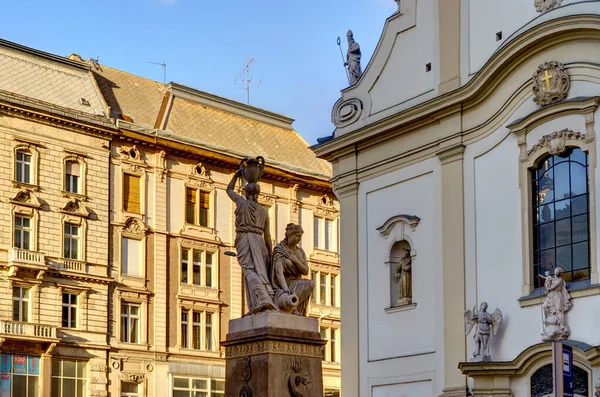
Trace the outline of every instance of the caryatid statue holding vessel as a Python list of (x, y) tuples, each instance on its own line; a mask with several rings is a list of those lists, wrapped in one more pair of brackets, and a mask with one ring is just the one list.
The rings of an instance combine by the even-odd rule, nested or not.
[[(258, 181), (263, 173), (265, 165), (264, 157), (246, 158), (241, 161), (240, 166), (227, 187), (227, 194), (236, 203), (235, 218), (236, 237), (235, 244), (238, 262), (242, 268), (245, 282), (247, 302), (249, 310), (247, 315), (267, 311), (280, 311), (305, 316), (308, 300), (314, 288), (314, 281), (302, 278), (308, 274), (309, 269), (304, 251), (298, 245), (303, 232), (299, 225), (288, 224), (286, 230), (286, 238), (272, 249), (268, 211), (258, 203), (260, 188)], [(240, 175), (247, 182), (244, 188), (245, 198), (234, 191)]]

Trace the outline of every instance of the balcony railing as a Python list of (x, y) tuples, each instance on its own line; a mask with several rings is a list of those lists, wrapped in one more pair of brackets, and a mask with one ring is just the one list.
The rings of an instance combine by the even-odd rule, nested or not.
[(81, 272), (86, 273), (87, 271), (87, 267), (85, 262), (84, 262), (73, 260), (66, 259), (62, 262), (57, 263), (57, 268), (60, 270), (64, 270), (76, 272)]
[(28, 265), (45, 266), (45, 255), (44, 253), (16, 248), (11, 248), (9, 255), (9, 262), (16, 263)]
[(6, 320), (0, 320), (0, 334), (21, 337), (32, 337), (50, 339), (56, 339), (56, 327), (48, 325), (21, 322)]

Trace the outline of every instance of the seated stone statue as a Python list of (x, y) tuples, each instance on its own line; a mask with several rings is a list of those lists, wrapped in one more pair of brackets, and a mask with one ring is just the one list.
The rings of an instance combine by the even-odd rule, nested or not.
[(314, 289), (315, 284), (312, 280), (303, 278), (310, 272), (305, 253), (298, 245), (303, 234), (302, 226), (291, 223), (286, 226), (286, 236), (284, 240), (276, 244), (273, 253), (273, 264), (271, 278), (275, 293), (275, 300), (278, 305), (280, 310), (290, 312), (293, 314), (304, 316), (307, 312), (308, 301)]

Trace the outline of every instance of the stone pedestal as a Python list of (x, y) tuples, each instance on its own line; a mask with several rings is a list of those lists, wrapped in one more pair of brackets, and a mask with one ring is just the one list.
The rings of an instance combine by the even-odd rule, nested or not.
[(319, 337), (318, 320), (310, 318), (275, 312), (268, 312), (229, 321), (229, 332), (223, 344), (226, 350), (226, 374), (225, 397), (323, 397), (322, 362), (323, 346), (327, 343)]

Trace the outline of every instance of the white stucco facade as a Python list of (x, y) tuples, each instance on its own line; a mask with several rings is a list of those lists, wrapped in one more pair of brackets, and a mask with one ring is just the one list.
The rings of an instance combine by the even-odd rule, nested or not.
[[(341, 204), (341, 259), (346, 264), (342, 280), (342, 352), (342, 390), (345, 396), (482, 396), (541, 397), (545, 387), (541, 382), (543, 370), (551, 361), (551, 343), (542, 343), (544, 287), (538, 287), (534, 266), (538, 264), (534, 233), (535, 197), (532, 187), (532, 170), (555, 153), (567, 157), (571, 150), (580, 150), (587, 155), (587, 221), (588, 255), (570, 261), (573, 270), (590, 267), (567, 284), (573, 307), (566, 313), (571, 332), (566, 343), (573, 347), (577, 378), (576, 395), (590, 397), (600, 390), (600, 267), (597, 207), (599, 209), (597, 164), (600, 92), (600, 1), (547, 1), (538, 11), (535, 0), (460, 0), (414, 1), (402, 1), (398, 12), (387, 20), (378, 47), (360, 82), (344, 90), (333, 110), (334, 139), (313, 148), (318, 155), (333, 162), (334, 188)], [(473, 334), (465, 336), (464, 311), (488, 302), (490, 313), (499, 307), (504, 320), (491, 345), (492, 362), (483, 364), (470, 361), (476, 349)], [(561, 63), (570, 83), (568, 94), (543, 107), (534, 102), (534, 72), (548, 60)], [(412, 304), (396, 305), (392, 266), (398, 263), (395, 246), (409, 247), (412, 260)], [(554, 153), (547, 136), (563, 130), (572, 130), (574, 138), (564, 138), (564, 148)], [(421, 67), (431, 60), (431, 72)]]

